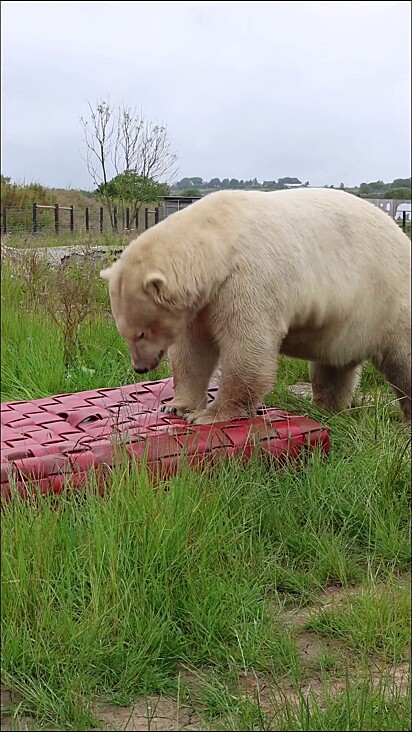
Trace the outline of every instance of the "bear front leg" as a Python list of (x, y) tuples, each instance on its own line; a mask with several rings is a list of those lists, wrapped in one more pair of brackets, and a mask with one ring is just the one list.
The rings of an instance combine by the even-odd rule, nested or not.
[(174, 380), (175, 396), (171, 401), (161, 407), (161, 411), (181, 416), (199, 410), (205, 409), (207, 402), (207, 391), (211, 377), (216, 366), (218, 358), (218, 351), (206, 334), (193, 326), (185, 332), (173, 346), (169, 349), (168, 353), (171, 363)]
[(238, 418), (252, 418), (256, 415), (256, 411), (265, 396), (271, 390), (275, 378), (277, 354), (263, 344), (252, 343), (245, 350), (245, 344), (241, 347), (231, 347), (229, 351), (221, 353), (222, 372), (219, 389), (216, 399), (209, 407), (198, 410), (187, 416), (189, 422), (196, 425), (227, 421)]

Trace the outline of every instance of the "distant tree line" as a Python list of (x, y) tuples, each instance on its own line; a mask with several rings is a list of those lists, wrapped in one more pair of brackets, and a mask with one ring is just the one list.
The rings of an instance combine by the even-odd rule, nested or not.
[[(256, 178), (247, 180), (231, 178), (220, 179), (216, 177), (209, 180), (205, 180), (197, 177), (185, 177), (173, 184), (170, 192), (184, 196), (201, 196), (206, 192), (229, 189), (281, 190), (291, 185), (300, 185), (307, 188), (310, 184), (309, 180), (303, 183), (297, 177), (287, 177), (271, 180), (260, 181)], [(362, 183), (358, 186), (348, 188), (343, 182), (337, 187), (342, 190), (347, 190), (362, 197), (371, 198), (411, 199), (411, 178), (398, 178), (389, 183), (378, 181), (367, 183)], [(334, 189), (334, 185), (326, 186)]]
[(381, 180), (368, 183), (361, 183), (358, 190), (359, 195), (366, 197), (373, 198), (409, 199), (411, 199), (411, 177), (407, 178), (394, 179), (391, 183), (385, 183)]
[(303, 185), (298, 178), (290, 177), (280, 178), (277, 180), (270, 180), (259, 182), (257, 178), (245, 180), (244, 179), (228, 178), (220, 179), (216, 177), (211, 179), (210, 181), (204, 180), (200, 177), (185, 177), (172, 185), (172, 190), (180, 193), (183, 191), (189, 195), (192, 190), (205, 191), (231, 189), (257, 189), (280, 190), (286, 188), (288, 184), (302, 185), (309, 186), (309, 180)]

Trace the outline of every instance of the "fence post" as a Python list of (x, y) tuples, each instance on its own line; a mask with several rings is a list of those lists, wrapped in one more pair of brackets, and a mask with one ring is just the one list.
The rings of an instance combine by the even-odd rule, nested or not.
[(155, 209), (155, 218), (154, 216), (155, 223), (156, 225), (159, 221), (159, 209), (157, 206)]
[(54, 207), (54, 216), (55, 232), (58, 236), (59, 232), (59, 205), (57, 202)]
[(7, 208), (8, 207), (4, 206), (3, 211), (3, 233), (6, 234), (7, 232)]
[(116, 204), (113, 208), (113, 223), (114, 231), (117, 232), (118, 230), (118, 213)]
[(71, 205), (70, 208), (70, 231), (73, 232), (74, 230), (74, 205)]
[(145, 229), (146, 231), (149, 227), (149, 212), (147, 206), (144, 211), (144, 221)]
[(87, 206), (85, 209), (85, 226), (86, 232), (89, 232), (90, 227), (89, 220), (89, 209)]
[(104, 211), (103, 207), (100, 207), (99, 216), (99, 225), (100, 233), (103, 233), (104, 227)]
[(402, 214), (402, 228), (405, 233), (406, 231), (406, 211), (403, 211)]
[(38, 230), (38, 221), (37, 216), (38, 212), (36, 203), (33, 204), (32, 223), (32, 230), (33, 234), (36, 234)]
[(126, 230), (129, 231), (130, 227), (130, 210), (127, 206), (126, 211)]
[(138, 231), (139, 221), (139, 213), (137, 209), (136, 208), (135, 217), (135, 222), (136, 232)]

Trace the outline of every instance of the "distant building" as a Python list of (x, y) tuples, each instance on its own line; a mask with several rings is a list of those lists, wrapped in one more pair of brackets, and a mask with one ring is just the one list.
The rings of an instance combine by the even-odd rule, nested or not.
[(407, 221), (411, 221), (411, 202), (403, 202), (405, 203), (400, 203), (397, 207), (395, 215), (395, 220), (398, 220), (403, 219), (403, 212), (406, 212), (406, 219)]
[(196, 201), (200, 200), (199, 196), (193, 197), (185, 197), (177, 195), (168, 195), (161, 198), (163, 205), (163, 217), (165, 218), (174, 213), (186, 207)]
[(376, 206), (380, 208), (393, 218), (396, 220), (403, 219), (403, 211), (406, 211), (407, 220), (411, 221), (411, 201), (407, 201), (396, 199), (364, 199)]

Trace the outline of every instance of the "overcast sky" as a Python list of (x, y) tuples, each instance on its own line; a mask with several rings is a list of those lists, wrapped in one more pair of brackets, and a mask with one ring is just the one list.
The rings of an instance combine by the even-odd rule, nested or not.
[(2, 2), (2, 173), (16, 180), (37, 181), (49, 186), (89, 188), (93, 186), (81, 157), (82, 131), (79, 118), (87, 113), (87, 103), (110, 97), (111, 101), (141, 108), (148, 119), (166, 124), (179, 162), (178, 178), (185, 176), (273, 179), (292, 175), (316, 185), (344, 183), (348, 185), (379, 179), (387, 181), (410, 175), (411, 79), (410, 74), (411, 34), (411, 2), (184, 2), (118, 2)]

